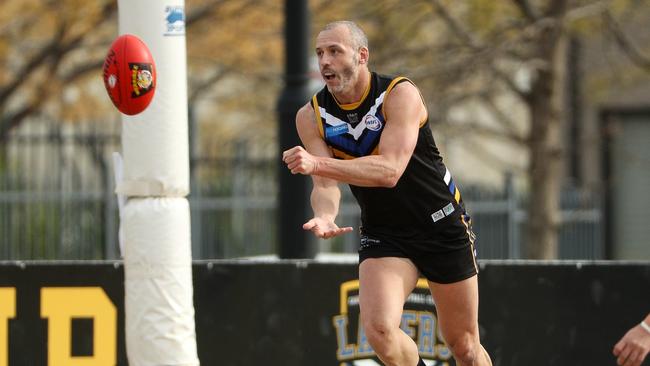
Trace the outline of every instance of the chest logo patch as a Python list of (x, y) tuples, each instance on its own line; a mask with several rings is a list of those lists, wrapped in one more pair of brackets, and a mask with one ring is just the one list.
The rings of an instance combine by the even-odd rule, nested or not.
[(374, 115), (368, 114), (367, 115), (363, 117), (362, 123), (365, 124), (366, 128), (372, 131), (378, 131), (382, 128), (382, 124), (380, 120), (376, 117)]
[(347, 124), (342, 124), (340, 125), (328, 127), (326, 129), (326, 136), (330, 136), (328, 137), (340, 135), (348, 132), (349, 130), (349, 125)]

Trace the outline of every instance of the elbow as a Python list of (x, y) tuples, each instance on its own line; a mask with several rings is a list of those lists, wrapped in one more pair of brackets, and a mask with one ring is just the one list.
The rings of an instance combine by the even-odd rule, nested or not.
[(386, 173), (380, 181), (378, 185), (381, 187), (386, 188), (394, 188), (397, 184), (401, 176), (397, 171), (391, 171)]

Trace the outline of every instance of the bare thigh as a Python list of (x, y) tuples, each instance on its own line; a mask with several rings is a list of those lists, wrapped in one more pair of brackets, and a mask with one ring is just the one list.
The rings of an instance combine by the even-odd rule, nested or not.
[(360, 282), (359, 297), (361, 314), (364, 321), (371, 320), (378, 321), (386, 325), (399, 326), (405, 300), (415, 287), (418, 279), (418, 271), (412, 262), (406, 258), (386, 257), (384, 258), (370, 258), (363, 261), (359, 268), (359, 278)]
[(436, 305), (438, 320), (443, 336), (448, 343), (455, 343), (461, 340), (465, 336), (469, 335), (478, 339), (478, 286), (477, 277), (476, 275), (465, 280), (450, 284), (442, 284), (434, 283), (429, 281), (429, 286)]

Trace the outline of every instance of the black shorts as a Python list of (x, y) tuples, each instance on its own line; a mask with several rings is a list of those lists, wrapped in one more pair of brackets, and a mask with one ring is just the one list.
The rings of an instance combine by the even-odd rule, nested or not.
[(452, 227), (428, 238), (416, 239), (404, 239), (386, 235), (367, 233), (362, 229), (359, 253), (359, 263), (368, 258), (397, 257), (410, 259), (415, 265), (421, 274), (430, 281), (444, 284), (458, 282), (478, 274), (478, 267), (476, 261), (476, 253), (474, 245), (475, 237), (469, 225), (465, 227)]

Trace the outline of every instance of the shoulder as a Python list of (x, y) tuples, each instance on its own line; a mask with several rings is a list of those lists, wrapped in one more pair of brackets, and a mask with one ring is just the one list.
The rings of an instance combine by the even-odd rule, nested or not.
[(297, 120), (304, 119), (314, 119), (314, 109), (311, 102), (308, 102), (299, 109), (296, 115)]
[(421, 97), (420, 93), (418, 89), (413, 82), (406, 78), (394, 78), (393, 81), (387, 91), (386, 103), (391, 103), (391, 101), (399, 101), (400, 103), (407, 102), (421, 103)]
[(428, 114), (422, 96), (419, 90), (412, 81), (406, 78), (395, 78), (389, 89), (387, 89), (387, 95), (385, 96), (383, 112), (385, 117), (389, 120), (389, 116), (406, 115), (411, 115), (421, 126)]
[(311, 103), (312, 102), (308, 102), (299, 109), (296, 115), (296, 124), (298, 129), (307, 128), (315, 125), (316, 118), (314, 109)]

